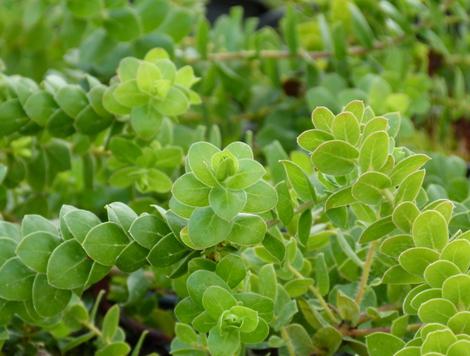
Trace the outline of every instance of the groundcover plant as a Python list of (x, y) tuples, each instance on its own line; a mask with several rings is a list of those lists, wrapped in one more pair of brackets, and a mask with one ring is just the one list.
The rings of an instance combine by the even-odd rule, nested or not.
[[(278, 27), (259, 27), (237, 7), (211, 24), (204, 16), (204, 0), (102, 0), (4, 0), (0, 4), (0, 199), (0, 350), (7, 355), (209, 355), (220, 356), (273, 355), (470, 356), (470, 191), (465, 160), (448, 154), (421, 151), (412, 147), (434, 147), (437, 136), (454, 148), (450, 119), (457, 119), (465, 137), (468, 19), (467, 1), (394, 1), (342, 0), (270, 4), (283, 12)], [(414, 134), (413, 124), (425, 126), (425, 135)]]

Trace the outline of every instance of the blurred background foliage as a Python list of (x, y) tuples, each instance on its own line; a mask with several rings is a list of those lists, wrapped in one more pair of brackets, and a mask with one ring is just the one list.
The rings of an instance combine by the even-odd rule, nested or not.
[[(71, 0), (3, 0), (0, 4), (0, 53), (3, 73), (0, 77), (0, 109), (11, 97), (11, 82), (20, 79), (41, 92), (41, 105), (65, 83), (90, 96), (91, 89), (100, 82), (107, 85), (116, 72), (119, 62), (129, 56), (141, 58), (153, 47), (164, 48), (179, 68), (189, 63), (200, 80), (193, 88), (202, 98), (200, 105), (194, 105), (183, 114), (164, 121), (163, 130), (146, 137), (135, 135), (135, 128), (125, 119), (106, 114), (103, 125), (87, 127), (70, 120), (66, 135), (58, 132), (66, 122), (57, 118), (57, 104), (52, 102), (50, 112), (43, 113), (46, 129), (32, 119), (31, 107), (24, 108), (26, 118), (20, 134), (1, 130), (1, 158), (5, 171), (4, 183), (0, 193), (0, 204), (11, 219), (22, 215), (25, 205), (30, 210), (53, 217), (62, 203), (71, 202), (95, 211), (107, 201), (121, 199), (136, 203), (164, 200), (159, 192), (140, 193), (134, 186), (124, 189), (107, 184), (114, 168), (109, 163), (109, 137), (121, 133), (145, 146), (156, 140), (160, 146), (172, 145), (186, 148), (199, 139), (221, 140), (222, 145), (241, 138), (250, 141), (259, 157), (270, 160), (269, 155), (286, 155), (295, 150), (295, 137), (309, 125), (307, 118), (313, 107), (324, 104), (337, 113), (350, 99), (363, 99), (377, 112), (401, 112), (403, 116), (399, 140), (413, 149), (449, 153), (468, 159), (470, 144), (468, 77), (470, 36), (468, 27), (470, 1), (364, 0), (230, 1), (172, 0), (107, 0), (93, 1)], [(439, 195), (436, 185), (454, 185), (459, 201), (467, 198), (466, 163), (455, 156), (450, 163), (443, 157), (432, 162), (430, 184)], [(28, 173), (28, 167), (42, 166), (46, 174), (41, 179)], [(462, 177), (458, 184), (443, 176), (443, 170), (450, 170), (447, 176)], [(88, 202), (84, 191), (93, 191), (95, 199)], [(7, 105), (3, 107), (0, 120), (7, 116)], [(174, 167), (177, 176), (181, 165)]]

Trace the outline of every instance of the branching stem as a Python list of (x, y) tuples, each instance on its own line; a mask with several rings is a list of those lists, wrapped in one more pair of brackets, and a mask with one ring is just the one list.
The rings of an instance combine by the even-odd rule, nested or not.
[(366, 290), (370, 272), (375, 255), (378, 243), (377, 239), (376, 241), (371, 242), (364, 264), (361, 277), (359, 284), (358, 290), (355, 298), (355, 302), (359, 305), (362, 301)]

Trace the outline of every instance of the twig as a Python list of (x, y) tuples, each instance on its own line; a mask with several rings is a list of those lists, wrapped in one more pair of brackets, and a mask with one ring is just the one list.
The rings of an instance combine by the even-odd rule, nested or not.
[[(330, 307), (316, 287), (310, 284), (309, 289), (319, 302), (322, 307), (327, 315), (331, 322), (335, 324), (338, 324), (338, 320), (334, 315)], [(291, 272), (299, 278), (305, 278), (305, 276), (304, 276), (293, 267), (289, 264), (288, 263), (288, 267)]]
[[(208, 54), (207, 59), (204, 59), (199, 57), (183, 58), (184, 61), (190, 64), (206, 60), (215, 62), (251, 59), (288, 59), (297, 57), (300, 58), (307, 58), (312, 60), (333, 57), (335, 53), (328, 51), (300, 51), (294, 54), (287, 50), (262, 50), (258, 51), (254, 50), (240, 50), (242, 51), (226, 52), (217, 52)], [(358, 46), (349, 47), (346, 53), (350, 56), (359, 56), (364, 55), (373, 51), (385, 49), (391, 46), (402, 42), (407, 38), (404, 36), (400, 36), (384, 41), (378, 41), (370, 48)]]
[(363, 268), (361, 277), (357, 293), (355, 298), (355, 302), (359, 305), (363, 298), (366, 290), (371, 268), (377, 247), (378, 240), (371, 242), (366, 258)]
[[(345, 336), (358, 337), (362, 337), (377, 332), (381, 332), (390, 333), (392, 328), (388, 327), (376, 327), (374, 328), (363, 328), (359, 329), (355, 328), (349, 329), (342, 329), (338, 330), (341, 331)], [(413, 332), (418, 330), (423, 324), (419, 323), (415, 323), (417, 324), (409, 324), (407, 328), (408, 333), (409, 332)]]

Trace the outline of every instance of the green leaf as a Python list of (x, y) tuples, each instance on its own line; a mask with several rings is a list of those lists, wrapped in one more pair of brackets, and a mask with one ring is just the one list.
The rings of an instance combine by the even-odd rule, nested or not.
[(386, 284), (397, 284), (399, 285), (416, 284), (420, 283), (424, 280), (419, 276), (413, 275), (404, 270), (400, 265), (396, 265), (389, 268), (384, 274), (382, 278), (382, 282)]
[(188, 255), (188, 250), (185, 245), (178, 241), (174, 234), (170, 233), (158, 241), (151, 250), (147, 258), (150, 264), (156, 267), (166, 267), (176, 263), (182, 259), (187, 253)]
[(447, 351), (446, 355), (451, 356), (467, 355), (470, 351), (470, 341), (468, 340), (463, 339), (457, 341), (451, 345), (450, 346), (447, 350)]
[(407, 272), (421, 276), (424, 272), (428, 265), (434, 262), (439, 259), (439, 254), (435, 251), (429, 248), (423, 247), (414, 247), (407, 250), (400, 254), (399, 259), (400, 264)]
[(438, 260), (428, 266), (424, 272), (424, 277), (426, 281), (431, 287), (436, 288), (440, 288), (445, 280), (449, 277), (461, 273), (457, 266), (453, 263), (449, 261), (443, 260)]
[(26, 236), (21, 240), (16, 249), (16, 253), (22, 262), (28, 267), (37, 272), (42, 273), (46, 272), (48, 260), (52, 252), (60, 243), (59, 238), (55, 235), (48, 232), (38, 231), (39, 232), (34, 232)]
[(239, 214), (233, 221), (232, 229), (226, 239), (233, 243), (238, 245), (245, 246), (253, 245), (259, 243), (263, 240), (267, 230), (266, 224), (262, 218), (256, 215), (246, 214)]
[(349, 3), (349, 10), (351, 14), (352, 20), (352, 28), (355, 35), (361, 44), (363, 46), (367, 48), (372, 48), (374, 39), (373, 33), (366, 19), (359, 8), (353, 3)]
[(162, 193), (166, 193), (170, 191), (172, 186), (172, 182), (168, 175), (160, 170), (153, 168), (149, 168), (146, 172), (137, 182), (137, 189), (143, 193), (150, 192)]
[(85, 251), (76, 240), (67, 240), (56, 248), (50, 256), (47, 267), (47, 275), (48, 283), (52, 286), (61, 289), (75, 289), (83, 287), (87, 281), (93, 263), (87, 255)]
[(140, 147), (131, 140), (123, 138), (124, 137), (114, 137), (110, 140), (109, 147), (114, 157), (123, 162), (134, 164), (137, 158), (142, 155), (142, 151)]
[(319, 145), (323, 143), (334, 139), (333, 135), (326, 131), (318, 129), (313, 129), (302, 132), (298, 137), (297, 140), (298, 145), (302, 148), (306, 150), (311, 152), (315, 150)]
[(35, 273), (23, 264), (18, 257), (12, 257), (5, 262), (0, 268), (0, 297), (6, 300), (15, 301), (23, 301), (30, 300), (32, 296), (32, 290)]
[(422, 212), (415, 220), (412, 227), (412, 235), (416, 246), (421, 247), (427, 247), (441, 251), (446, 245), (448, 241), (448, 232), (447, 223), (444, 217), (439, 212), (432, 210), (427, 210), (429, 211)]
[(229, 309), (237, 304), (235, 297), (226, 289), (219, 286), (209, 286), (204, 292), (202, 299), (202, 304), (204, 308), (207, 312), (213, 319), (217, 320), (224, 311)]
[(470, 241), (463, 239), (458, 239), (451, 242), (445, 246), (441, 253), (441, 259), (446, 260), (452, 262), (459, 267), (462, 272), (467, 272), (470, 267)]
[(129, 109), (135, 107), (144, 105), (148, 103), (149, 98), (146, 94), (141, 92), (138, 87), (136, 79), (132, 79), (121, 83), (117, 85), (113, 92), (113, 96), (116, 101), (121, 105)]
[(340, 332), (335, 328), (331, 326), (326, 326), (321, 328), (317, 331), (313, 337), (313, 341), (315, 346), (323, 350), (326, 350), (327, 353), (331, 355), (337, 351), (341, 345), (342, 341), (342, 336)]
[(133, 8), (129, 7), (121, 7), (109, 10), (109, 11), (103, 25), (110, 37), (118, 41), (131, 41), (135, 39), (140, 35), (141, 31), (139, 19), (137, 14)]
[(313, 353), (315, 349), (312, 340), (307, 332), (304, 327), (299, 324), (290, 324), (282, 329), (281, 335), (286, 345), (288, 355), (309, 355)]
[(460, 310), (465, 310), (469, 308), (470, 304), (470, 276), (466, 274), (459, 274), (450, 277), (445, 280), (442, 286), (442, 297), (449, 300)]
[(151, 95), (157, 92), (164, 97), (165, 97), (167, 93), (161, 93), (161, 89), (156, 86), (156, 82), (162, 78), (162, 75), (157, 65), (147, 61), (140, 61), (137, 65), (136, 77), (129, 79), (136, 79), (138, 88), (142, 91), (147, 93)]
[(368, 335), (366, 338), (366, 343), (368, 352), (370, 356), (393, 356), (394, 354), (405, 346), (405, 342), (399, 338), (391, 334), (382, 332), (379, 332)]
[(50, 317), (58, 314), (66, 308), (72, 296), (72, 292), (68, 290), (58, 289), (50, 286), (47, 280), (47, 276), (44, 274), (37, 274), (34, 280), (32, 292), (32, 298), (35, 311), (42, 317)]
[(258, 274), (259, 280), (263, 281), (259, 285), (259, 293), (262, 295), (275, 300), (277, 295), (277, 276), (273, 264), (265, 264), (259, 269)]
[(171, 87), (168, 92), (165, 98), (161, 101), (154, 103), (154, 107), (163, 115), (170, 116), (176, 116), (184, 114), (189, 109), (190, 103), (189, 99), (182, 90), (176, 87)]
[(398, 162), (398, 163), (393, 169), (391, 173), (390, 177), (392, 181), (393, 185), (399, 185), (405, 178), (419, 169), (427, 162), (430, 160), (430, 157), (424, 154), (415, 154), (410, 156), (409, 156), (402, 160)]
[(243, 191), (236, 191), (225, 189), (222, 187), (216, 187), (211, 189), (209, 196), (209, 204), (212, 209), (218, 216), (227, 221), (231, 221), (235, 216), (243, 210), (247, 200), (247, 194)]
[(319, 106), (314, 109), (311, 116), (312, 122), (315, 128), (329, 132), (334, 119), (335, 119), (335, 115), (327, 108), (322, 106)]
[(358, 143), (360, 135), (360, 129), (359, 122), (355, 115), (350, 112), (345, 111), (337, 115), (334, 120), (331, 127), (333, 135), (336, 139), (345, 141), (355, 146)]
[(170, 230), (164, 221), (160, 218), (154, 215), (144, 214), (135, 219), (129, 229), (129, 233), (136, 242), (143, 247), (148, 249), (152, 249), (159, 240), (160, 240), (170, 232)]
[(392, 219), (394, 224), (403, 231), (408, 233), (411, 232), (412, 226), (416, 218), (419, 214), (419, 210), (414, 203), (409, 201), (405, 201), (396, 206), (392, 214)]
[(366, 137), (375, 132), (380, 131), (387, 131), (388, 126), (388, 122), (386, 118), (382, 117), (375, 117), (367, 122), (363, 130), (363, 137)]
[(188, 224), (189, 237), (196, 247), (202, 249), (217, 245), (219, 243), (227, 239), (230, 233), (232, 227), (232, 223), (228, 222), (221, 218), (209, 207), (197, 208), (192, 214)]
[(213, 272), (205, 270), (197, 270), (191, 274), (188, 278), (186, 282), (187, 290), (189, 295), (193, 301), (202, 306), (203, 295), (207, 289), (211, 286), (218, 286), (228, 291), (230, 290), (228, 286), (223, 279)]
[(63, 216), (63, 220), (67, 229), (67, 233), (66, 234), (70, 233), (74, 238), (80, 242), (83, 242), (89, 230), (95, 226), (101, 223), (98, 217), (92, 213), (85, 210), (75, 209), (68, 212)]
[(391, 232), (395, 229), (395, 227), (392, 221), (392, 216), (388, 216), (378, 220), (372, 224), (367, 227), (363, 232), (360, 238), (359, 242), (363, 244), (369, 242), (379, 239)]
[(95, 261), (105, 266), (113, 266), (116, 260), (119, 255), (129, 242), (129, 240), (125, 233), (120, 226), (112, 222), (105, 222), (94, 227), (88, 232), (83, 243), (83, 247), (88, 255)]
[(391, 180), (385, 174), (377, 172), (367, 172), (362, 174), (354, 184), (351, 191), (353, 197), (362, 202), (366, 204), (379, 204), (382, 199), (384, 194), (384, 190), (391, 186)]
[(252, 186), (247, 188), (245, 192), (247, 196), (247, 200), (243, 212), (250, 213), (263, 213), (275, 208), (278, 202), (277, 192), (270, 184), (262, 180), (261, 180)]
[(424, 179), (425, 173), (424, 169), (411, 174), (404, 179), (400, 185), (396, 193), (395, 199), (395, 203), (397, 204), (404, 201), (414, 201), (417, 197), (421, 188)]
[(327, 199), (325, 203), (325, 209), (327, 210), (334, 209), (339, 207), (346, 206), (352, 204), (357, 201), (356, 200), (352, 194), (352, 187), (346, 187), (331, 194)]
[(28, 235), (34, 232), (47, 232), (51, 234), (56, 235), (57, 233), (57, 229), (55, 225), (48, 220), (43, 217), (39, 215), (32, 214), (28, 214), (23, 217), (21, 225), (21, 235), (24, 236)]
[(146, 260), (149, 250), (141, 246), (136, 242), (132, 240), (122, 251), (119, 255), (115, 263), (118, 268), (122, 271), (128, 273), (133, 272), (146, 265)]
[(137, 214), (127, 205), (121, 202), (115, 202), (106, 205), (106, 209), (109, 221), (118, 224), (123, 230), (128, 231), (133, 222), (137, 218)]
[(196, 178), (204, 184), (210, 187), (214, 187), (217, 183), (213, 174), (211, 171), (211, 160), (212, 156), (220, 151), (217, 147), (209, 143), (205, 142), (198, 142), (191, 145), (188, 152), (187, 160), (189, 167)]
[(396, 236), (391, 236), (383, 240), (383, 241), (380, 247), (380, 252), (392, 257), (397, 257), (403, 252), (415, 246), (414, 245), (411, 235), (394, 235)]
[(69, 116), (73, 118), (77, 117), (78, 115), (89, 103), (88, 99), (85, 93), (79, 86), (69, 85), (65, 85), (58, 90), (54, 98), (57, 103), (64, 112)]
[(286, 173), (286, 175), (290, 184), (301, 200), (306, 201), (316, 200), (316, 194), (311, 182), (309, 178), (305, 172), (300, 166), (295, 163), (291, 161), (284, 160), (280, 162), (282, 163)]
[(223, 331), (218, 328), (212, 328), (209, 333), (208, 337), (207, 342), (208, 349), (211, 355), (217, 356), (221, 356), (229, 354), (235, 354), (240, 347), (240, 334), (238, 330), (229, 330)]
[(359, 154), (355, 147), (348, 143), (340, 140), (332, 140), (334, 141), (329, 141), (322, 144), (312, 153), (312, 163), (323, 173), (336, 176), (346, 175), (354, 169), (355, 161)]
[(297, 298), (307, 293), (308, 289), (313, 285), (313, 279), (309, 278), (301, 278), (297, 279), (292, 279), (290, 280), (284, 285), (285, 289), (291, 298)]
[(239, 256), (231, 254), (224, 257), (217, 263), (216, 272), (231, 288), (235, 288), (246, 276), (246, 268), (243, 259)]
[(449, 319), (447, 324), (450, 329), (456, 334), (469, 334), (470, 330), (470, 311), (460, 311), (454, 315)]
[(233, 189), (240, 190), (248, 188), (256, 183), (266, 174), (266, 170), (264, 168), (259, 162), (249, 159), (240, 159), (239, 162), (239, 168), (237, 172), (233, 175), (229, 177), (225, 180), (224, 185), (228, 188)]
[(379, 170), (386, 162), (388, 156), (389, 146), (389, 137), (386, 132), (382, 131), (378, 131), (369, 135), (364, 141), (361, 147), (359, 154), (359, 163), (360, 167), (363, 172), (370, 170)]
[(420, 306), (418, 310), (418, 315), (421, 320), (425, 323), (439, 323), (446, 324), (450, 317), (457, 313), (457, 310), (453, 303), (446, 299), (442, 298), (436, 298), (427, 301)]
[(17, 131), (25, 125), (30, 121), (18, 99), (12, 99), (5, 101), (0, 104), (0, 138), (11, 134)]
[(103, 347), (97, 350), (95, 354), (97, 356), (127, 356), (130, 351), (130, 347), (127, 343), (119, 341), (120, 342), (114, 342)]
[(57, 108), (57, 105), (52, 96), (52, 95), (45, 91), (38, 91), (30, 96), (26, 101), (23, 107), (29, 117), (40, 126), (42, 127), (46, 126), (46, 124), (50, 116), (54, 113)]
[(420, 292), (414, 296), (411, 300), (410, 305), (416, 310), (418, 310), (420, 305), (427, 301), (431, 299), (440, 298), (442, 297), (441, 289), (437, 288), (430, 288), (432, 289), (427, 289)]
[(338, 312), (342, 319), (348, 321), (352, 323), (352, 325), (356, 325), (359, 319), (360, 313), (360, 308), (358, 304), (352, 299), (342, 292), (338, 291), (336, 295), (336, 307), (338, 308)]
[(118, 305), (113, 305), (106, 313), (103, 319), (101, 330), (102, 333), (100, 337), (105, 343), (110, 343), (112, 340), (118, 329), (119, 324), (120, 310)]

